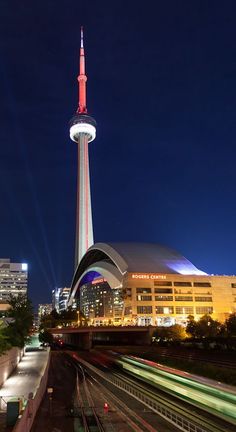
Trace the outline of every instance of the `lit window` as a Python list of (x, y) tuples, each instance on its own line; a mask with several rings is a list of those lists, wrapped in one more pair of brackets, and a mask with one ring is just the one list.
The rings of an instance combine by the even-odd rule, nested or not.
[(161, 295), (157, 295), (159, 296), (155, 296), (155, 301), (173, 301), (173, 296)]
[(146, 294), (147, 293), (151, 293), (151, 288), (136, 288), (136, 293)]
[(193, 307), (176, 307), (176, 314), (182, 314), (187, 315), (195, 313), (193, 311)]
[(175, 300), (178, 301), (193, 301), (193, 297), (191, 296), (175, 296)]
[(174, 286), (176, 286), (183, 287), (192, 286), (192, 283), (190, 282), (174, 282)]
[(154, 281), (154, 286), (162, 286), (160, 287), (172, 286), (172, 282), (170, 281)]
[(137, 306), (137, 313), (140, 314), (151, 314), (152, 312), (152, 306)]
[(156, 306), (155, 310), (156, 312), (156, 314), (173, 314), (174, 312), (174, 307), (170, 306)]
[(138, 301), (152, 301), (152, 296), (150, 295), (137, 295), (136, 298)]
[(196, 307), (196, 314), (202, 315), (207, 314), (212, 314), (213, 312), (213, 307), (209, 307), (205, 306), (207, 307)]
[(200, 296), (202, 297), (198, 296), (200, 297), (195, 297), (195, 301), (198, 302), (212, 302), (212, 297), (206, 297)]

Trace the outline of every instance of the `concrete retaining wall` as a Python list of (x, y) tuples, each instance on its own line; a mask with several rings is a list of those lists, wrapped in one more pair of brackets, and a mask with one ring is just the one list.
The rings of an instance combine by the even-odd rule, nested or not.
[(0, 386), (2, 386), (5, 381), (16, 367), (23, 355), (23, 351), (19, 348), (15, 347), (13, 347), (5, 354), (1, 356), (0, 357)]

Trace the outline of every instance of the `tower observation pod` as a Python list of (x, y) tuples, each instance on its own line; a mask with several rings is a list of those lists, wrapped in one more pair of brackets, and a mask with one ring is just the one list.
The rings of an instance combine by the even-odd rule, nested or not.
[(75, 267), (76, 269), (81, 259), (89, 247), (94, 244), (93, 234), (90, 185), (89, 163), (88, 143), (94, 140), (96, 136), (96, 121), (87, 113), (86, 96), (86, 87), (87, 77), (85, 73), (85, 59), (83, 37), (83, 29), (81, 26), (80, 64), (80, 67), (78, 79), (79, 87), (79, 99), (78, 108), (76, 113), (70, 122), (70, 138), (78, 144), (78, 162), (77, 185), (77, 198), (76, 221), (75, 263)]

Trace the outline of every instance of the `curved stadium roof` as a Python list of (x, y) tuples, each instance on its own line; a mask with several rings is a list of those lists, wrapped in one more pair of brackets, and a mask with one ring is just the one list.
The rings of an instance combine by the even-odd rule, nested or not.
[(166, 273), (188, 275), (207, 275), (197, 268), (188, 260), (178, 252), (170, 248), (158, 244), (146, 243), (97, 243), (90, 247), (82, 259), (77, 269), (77, 277), (86, 271), (90, 267), (98, 262), (105, 261), (117, 267), (119, 271), (123, 274), (126, 272), (153, 273)]
[(125, 273), (127, 272), (138, 273), (159, 273), (170, 274), (193, 275), (206, 275), (206, 273), (195, 267), (192, 263), (179, 253), (172, 249), (162, 245), (149, 243), (97, 243), (90, 247), (82, 259), (76, 271), (72, 284), (71, 293), (73, 298), (78, 288), (89, 273), (95, 273), (103, 275), (108, 281), (112, 289), (119, 286)]
[(198, 269), (187, 259), (175, 250), (159, 244), (145, 243), (97, 243), (90, 248), (89, 250), (100, 248), (115, 260), (118, 254), (121, 259), (116, 263), (123, 267), (121, 261), (123, 261), (126, 268), (125, 271), (131, 272), (158, 273), (170, 273), (190, 275), (203, 275), (205, 273)]

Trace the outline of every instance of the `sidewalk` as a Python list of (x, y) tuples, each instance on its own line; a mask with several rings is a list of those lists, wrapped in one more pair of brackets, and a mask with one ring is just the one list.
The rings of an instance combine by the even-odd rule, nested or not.
[(8, 378), (0, 389), (0, 432), (10, 430), (5, 427), (6, 421), (6, 417), (7, 401), (13, 397), (18, 397), (28, 399), (29, 393), (33, 393), (33, 397), (34, 396), (40, 383), (42, 377), (48, 361), (49, 355), (49, 349), (41, 350), (42, 349), (33, 348), (30, 351), (29, 347), (24, 356), (14, 371), (9, 378)]

